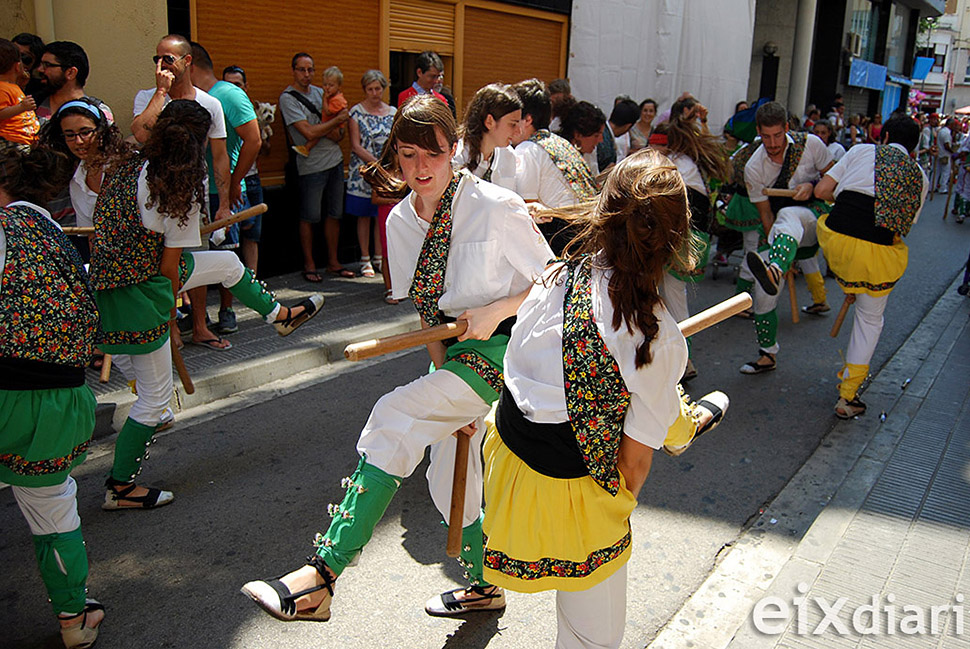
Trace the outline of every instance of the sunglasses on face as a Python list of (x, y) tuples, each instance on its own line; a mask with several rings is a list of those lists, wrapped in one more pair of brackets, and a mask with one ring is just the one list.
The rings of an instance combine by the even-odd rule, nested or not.
[(167, 54), (160, 56), (157, 55), (152, 57), (153, 63), (157, 65), (159, 61), (163, 61), (166, 65), (174, 65), (178, 61), (183, 59), (188, 55), (184, 55), (176, 58), (176, 57), (172, 55)]
[(20, 60), (25, 67), (31, 67), (34, 62), (34, 58), (31, 54), (27, 53), (22, 53), (20, 56)]

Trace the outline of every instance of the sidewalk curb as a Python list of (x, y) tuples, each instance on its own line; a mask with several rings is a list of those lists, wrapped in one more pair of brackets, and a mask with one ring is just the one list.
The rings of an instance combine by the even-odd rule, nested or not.
[[(296, 348), (289, 348), (252, 359), (220, 366), (216, 370), (200, 372), (192, 376), (196, 391), (191, 395), (185, 394), (176, 376), (175, 384), (179, 409), (188, 409), (202, 405), (312, 369), (344, 360), (343, 350), (349, 343), (402, 333), (420, 328), (420, 319), (413, 309), (407, 313), (376, 322), (371, 322), (324, 332), (307, 338)], [(97, 421), (92, 439), (101, 439), (111, 435), (121, 428), (136, 397), (125, 387), (98, 396)], [(173, 410), (177, 406), (173, 398)]]
[[(671, 618), (648, 646), (652, 649), (680, 649), (684, 647), (725, 648), (736, 639), (739, 646), (754, 649), (774, 646), (778, 638), (758, 633), (748, 621), (753, 605), (771, 590), (783, 589), (790, 596), (799, 582), (812, 583), (875, 483), (898, 441), (936, 378), (966, 321), (956, 313), (966, 299), (955, 292), (961, 280), (958, 276), (875, 378), (866, 392), (868, 414), (856, 420), (838, 421), (820, 441), (819, 446), (755, 522), (720, 556), (707, 579)], [(885, 423), (880, 421), (880, 412), (888, 413)]]

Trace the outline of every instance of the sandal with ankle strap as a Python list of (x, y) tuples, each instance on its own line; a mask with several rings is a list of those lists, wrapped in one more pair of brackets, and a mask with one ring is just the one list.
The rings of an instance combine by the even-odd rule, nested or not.
[(756, 361), (747, 362), (741, 366), (740, 371), (741, 373), (751, 375), (763, 373), (775, 370), (776, 368), (776, 362), (774, 356), (771, 354), (762, 350), (759, 350), (759, 359), (763, 357), (767, 358), (771, 361), (770, 364), (760, 364)]
[[(129, 495), (138, 486), (134, 483), (121, 482), (109, 477), (105, 483), (107, 490), (102, 509), (108, 511), (130, 509), (151, 509), (170, 504), (174, 499), (174, 493), (156, 488), (148, 488), (148, 493), (142, 496), (133, 496)], [(120, 504), (121, 501), (134, 504)]]
[[(284, 621), (317, 621), (324, 622), (330, 620), (330, 606), (334, 592), (333, 587), (335, 580), (330, 574), (323, 559), (316, 555), (307, 557), (307, 565), (313, 566), (324, 581), (323, 585), (317, 585), (292, 594), (288, 588), (280, 579), (285, 575), (269, 580), (257, 580), (246, 583), (240, 591), (248, 596), (261, 608), (275, 618)], [(322, 601), (313, 609), (297, 610), (296, 599), (321, 590), (327, 591)]]
[[(304, 299), (300, 302), (288, 308), (289, 309), (287, 318), (275, 321), (273, 324), (280, 336), (284, 337), (289, 335), (316, 315), (320, 310), (324, 303), (324, 296), (320, 294), (314, 294)], [(293, 310), (302, 306), (304, 310), (294, 316)]]
[(77, 623), (66, 627), (61, 627), (60, 634), (67, 649), (86, 649), (94, 645), (103, 619), (95, 626), (91, 627), (87, 626), (87, 616), (89, 612), (99, 610), (104, 611), (105, 607), (96, 600), (87, 598), (83, 611), (73, 616), (58, 616), (58, 620), (65, 621), (80, 618)]
[[(470, 612), (486, 612), (504, 609), (506, 605), (504, 590), (498, 587), (493, 586), (491, 592), (486, 592), (486, 588), (478, 586), (470, 586), (466, 588), (455, 589), (430, 598), (426, 604), (425, 609), (429, 615), (437, 617), (449, 617)], [(460, 600), (455, 597), (455, 593), (464, 592), (466, 596)]]
[(839, 418), (845, 420), (851, 419), (857, 416), (861, 416), (866, 412), (867, 406), (857, 396), (851, 400), (847, 400), (842, 397), (840, 397), (834, 408), (835, 415)]
[(751, 251), (746, 254), (746, 259), (749, 269), (761, 287), (768, 295), (774, 296), (778, 294), (783, 274), (777, 267), (767, 264), (763, 258), (755, 251)]

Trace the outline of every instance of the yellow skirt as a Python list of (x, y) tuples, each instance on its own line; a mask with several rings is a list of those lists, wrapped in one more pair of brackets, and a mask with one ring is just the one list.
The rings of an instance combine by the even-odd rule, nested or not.
[(819, 243), (824, 252), (828, 265), (845, 293), (867, 293), (875, 298), (890, 293), (905, 271), (908, 263), (908, 247), (898, 236), (890, 246), (877, 244), (836, 232), (828, 228), (826, 223), (827, 215), (819, 219), (817, 225), (817, 235)]
[(547, 590), (581, 591), (606, 580), (628, 561), (631, 552), (630, 515), (637, 503), (636, 497), (627, 489), (621, 473), (619, 494), (612, 496), (588, 476), (572, 479), (551, 478), (533, 470), (507, 448), (495, 428), (493, 411), (486, 420), (487, 432), (484, 445), (485, 497), (486, 502), (483, 528), (486, 538), (484, 573), (487, 582), (518, 592), (536, 592)]

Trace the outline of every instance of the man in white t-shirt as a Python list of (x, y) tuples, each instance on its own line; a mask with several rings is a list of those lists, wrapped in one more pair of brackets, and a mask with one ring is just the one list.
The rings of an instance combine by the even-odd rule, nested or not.
[[(134, 101), (132, 131), (136, 139), (141, 143), (147, 142), (151, 129), (165, 105), (173, 99), (186, 99), (196, 101), (210, 113), (212, 120), (208, 135), (219, 199), (219, 209), (213, 216), (214, 220), (230, 217), (230, 206), (239, 201), (241, 194), (240, 186), (230, 189), (230, 162), (226, 144), (227, 135), (223, 110), (220, 102), (192, 84), (190, 70), (192, 59), (190, 42), (180, 35), (171, 34), (166, 36), (158, 43), (154, 58), (156, 87), (137, 92)], [(216, 350), (224, 350), (231, 347), (230, 342), (214, 334), (208, 328), (205, 321), (205, 308), (193, 309), (193, 331), (192, 342)], [(191, 301), (204, 307), (206, 300), (204, 286), (188, 292)]]
[(959, 132), (959, 124), (955, 118), (949, 118), (946, 123), (946, 127), (940, 128), (936, 136), (937, 155), (936, 164), (935, 186), (934, 190), (945, 195), (948, 190), (951, 172), (951, 159), (957, 148), (958, 143), (955, 134)]

